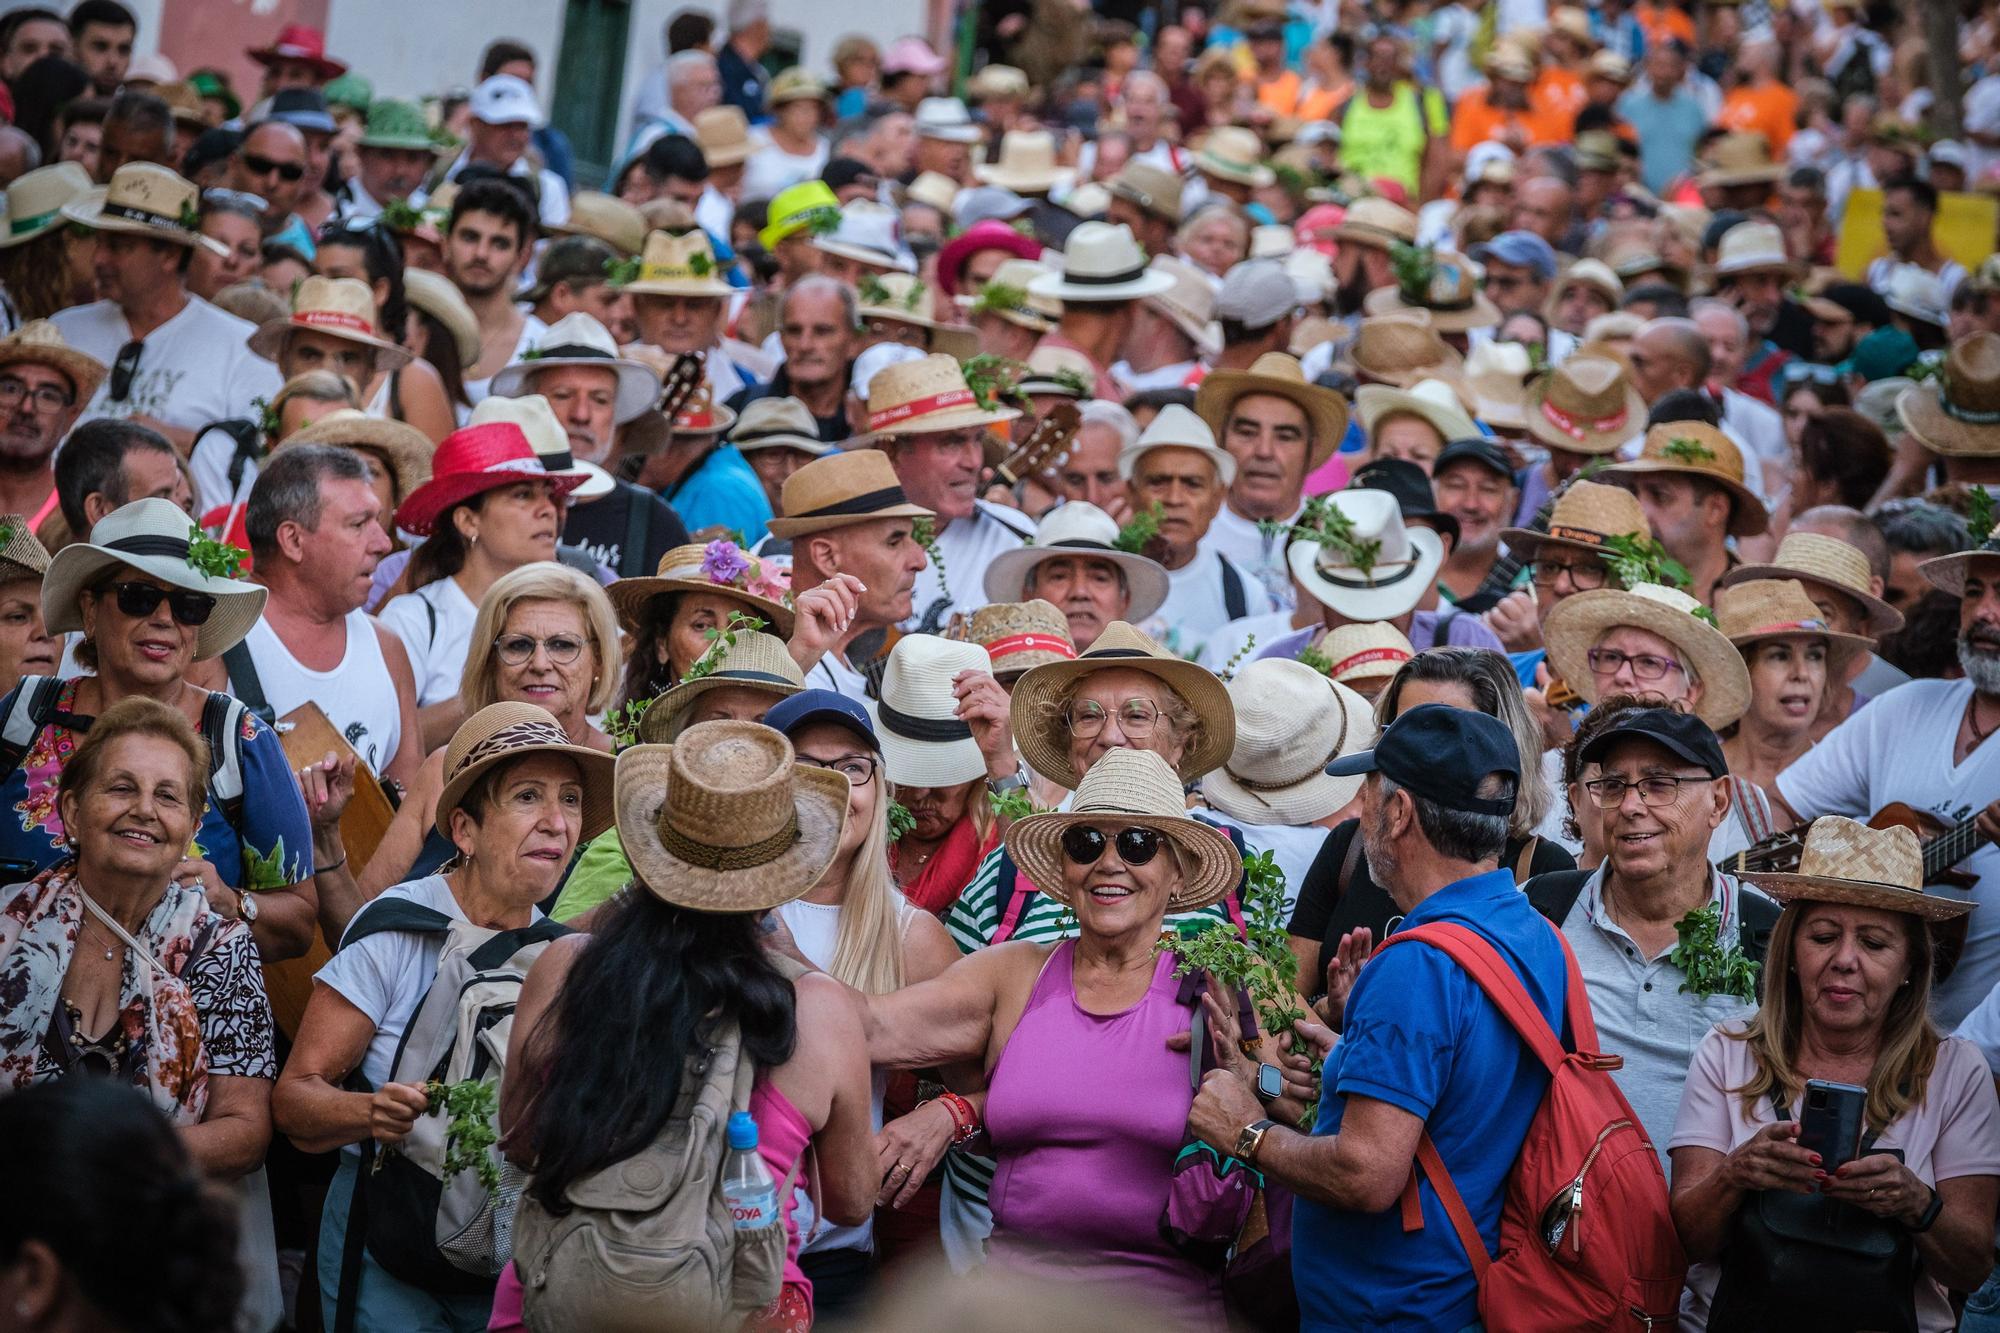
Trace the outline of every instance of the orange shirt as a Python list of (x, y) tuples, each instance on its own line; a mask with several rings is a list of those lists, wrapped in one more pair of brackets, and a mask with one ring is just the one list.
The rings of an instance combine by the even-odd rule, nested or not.
[(1531, 87), (1529, 96), (1530, 106), (1558, 109), (1573, 128), (1574, 118), (1587, 102), (1587, 93), (1581, 78), (1569, 69), (1554, 65), (1544, 67), (1536, 82)]
[(1298, 73), (1287, 70), (1272, 80), (1258, 82), (1256, 89), (1257, 102), (1275, 115), (1289, 117), (1295, 115), (1299, 100), (1302, 80)]
[(1691, 46), (1695, 43), (1696, 37), (1693, 21), (1688, 13), (1669, 4), (1655, 4), (1643, 0), (1631, 10), (1631, 16), (1644, 32), (1648, 46), (1676, 37)]
[(1452, 109), (1450, 144), (1461, 153), (1486, 140), (1501, 140), (1511, 131), (1516, 131), (1530, 145), (1560, 142), (1568, 137), (1574, 117), (1555, 106), (1537, 107), (1531, 97), (1529, 109), (1516, 111), (1491, 106), (1487, 100), (1489, 86), (1482, 84), (1467, 91)]
[(1795, 131), (1799, 99), (1792, 89), (1774, 79), (1734, 89), (1726, 95), (1718, 120), (1718, 125), (1731, 130), (1763, 133), (1774, 157), (1783, 160), (1790, 139)]

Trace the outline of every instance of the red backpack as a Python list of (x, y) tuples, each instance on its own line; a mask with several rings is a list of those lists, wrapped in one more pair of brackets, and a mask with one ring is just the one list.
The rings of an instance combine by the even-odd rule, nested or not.
[(1423, 1228), (1416, 1173), (1429, 1180), (1472, 1263), (1484, 1325), (1514, 1333), (1536, 1330), (1648, 1330), (1674, 1328), (1688, 1262), (1671, 1217), (1666, 1180), (1652, 1143), (1608, 1072), (1622, 1066), (1622, 1056), (1600, 1054), (1587, 992), (1567, 943), (1557, 930), (1567, 969), (1566, 1012), (1576, 1050), (1564, 1050), (1512, 968), (1485, 938), (1464, 926), (1434, 922), (1392, 935), (1382, 947), (1414, 941), (1442, 950), (1470, 974), (1550, 1072), (1551, 1081), (1507, 1181), (1496, 1257), (1491, 1257), (1428, 1132), (1422, 1135), (1401, 1206), (1405, 1232)]

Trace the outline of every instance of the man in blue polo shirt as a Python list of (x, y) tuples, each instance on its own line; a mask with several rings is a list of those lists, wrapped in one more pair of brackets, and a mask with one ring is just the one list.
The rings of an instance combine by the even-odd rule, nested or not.
[[(1547, 1073), (1473, 979), (1436, 948), (1412, 946), (1385, 951), (1362, 968), (1345, 1005), (1343, 1037), (1326, 1062), (1318, 1122), (1309, 1136), (1263, 1119), (1255, 1094), (1227, 1072), (1207, 1076), (1189, 1119), (1200, 1138), (1295, 1191), (1293, 1265), (1304, 1330), (1394, 1329), (1448, 1333), (1479, 1327), (1476, 1284), (1469, 1259), (1429, 1183), (1419, 1185), (1424, 1227), (1406, 1233), (1398, 1207), (1422, 1132), (1429, 1132), (1490, 1252), (1496, 1247), (1505, 1183), (1548, 1084)], [(1330, 775), (1367, 774), (1360, 825), (1369, 866), (1405, 914), (1402, 928), (1446, 920), (1478, 931), (1507, 958), (1546, 1019), (1561, 1030), (1566, 968), (1558, 937), (1498, 865), (1519, 778), (1518, 750), (1510, 730), (1491, 716), (1427, 704), (1407, 711), (1383, 734), (1374, 750), (1331, 764)]]

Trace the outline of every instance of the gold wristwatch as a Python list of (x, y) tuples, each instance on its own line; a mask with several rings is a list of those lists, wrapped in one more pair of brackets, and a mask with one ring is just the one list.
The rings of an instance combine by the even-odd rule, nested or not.
[(1276, 1127), (1276, 1122), (1267, 1118), (1258, 1120), (1244, 1128), (1239, 1135), (1231, 1155), (1239, 1161), (1252, 1166), (1256, 1165), (1256, 1157), (1266, 1132)]

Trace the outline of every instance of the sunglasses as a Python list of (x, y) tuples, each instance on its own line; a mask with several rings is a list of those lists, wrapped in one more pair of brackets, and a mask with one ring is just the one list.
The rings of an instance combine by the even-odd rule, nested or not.
[(304, 163), (275, 161), (258, 155), (245, 153), (242, 160), (245, 166), (252, 175), (260, 177), (276, 174), (281, 179), (287, 182), (296, 182), (302, 179), (306, 170)]
[(1080, 866), (1092, 865), (1100, 860), (1108, 844), (1115, 843), (1119, 859), (1128, 867), (1142, 867), (1156, 857), (1163, 843), (1163, 835), (1152, 829), (1141, 827), (1127, 827), (1110, 837), (1092, 825), (1071, 825), (1062, 833), (1061, 844), (1064, 855), (1071, 862)]
[(121, 582), (109, 585), (121, 614), (137, 619), (149, 618), (164, 600), (169, 604), (173, 619), (182, 626), (197, 627), (207, 622), (218, 602), (214, 596), (189, 590), (169, 589), (153, 584), (133, 582)]
[(134, 339), (122, 346), (117, 355), (109, 382), (108, 399), (113, 402), (123, 402), (129, 397), (144, 346), (143, 341)]

